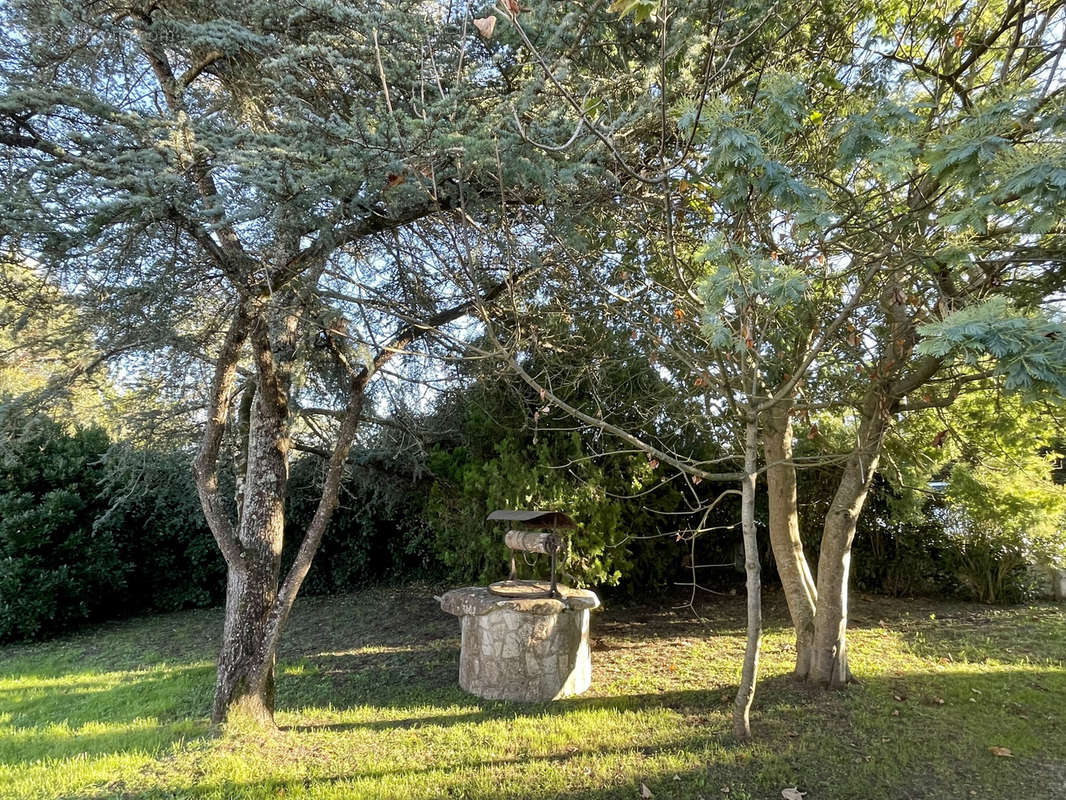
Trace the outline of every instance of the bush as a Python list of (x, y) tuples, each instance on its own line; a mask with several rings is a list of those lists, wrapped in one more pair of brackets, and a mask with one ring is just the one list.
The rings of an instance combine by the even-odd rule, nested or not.
[(27, 416), (7, 409), (0, 416), (3, 437), (0, 446), (0, 640), (40, 638), (74, 628), (94, 620), (213, 604), (221, 599), (225, 583), (224, 565), (202, 515), (186, 455), (151, 452), (111, 443), (102, 428), (67, 428), (44, 416)]
[(203, 515), (187, 455), (115, 446), (105, 461), (105, 489), (108, 508), (95, 522), (96, 530), (107, 533), (116, 543), (127, 570), (124, 603), (128, 613), (177, 610), (211, 605), (222, 601), (225, 585), (225, 565)]
[(0, 458), (0, 640), (39, 637), (67, 629), (108, 613), (123, 596), (129, 571), (111, 531), (95, 529), (94, 522), (107, 508), (101, 492), (103, 480), (102, 460), (110, 445), (105, 432), (98, 428), (77, 429), (67, 434), (60, 425), (42, 416), (25, 420), (5, 414), (0, 422), (3, 431)]
[[(486, 515), (497, 508), (535, 508), (564, 511), (574, 517), (580, 527), (568, 535), (572, 545), (559, 565), (577, 585), (601, 587), (619, 586), (627, 595), (663, 589), (681, 574), (689, 548), (663, 533), (688, 522), (680, 516), (657, 516), (656, 510), (677, 511), (683, 503), (674, 485), (660, 482), (660, 473), (643, 457), (620, 453), (592, 460), (578, 433), (541, 434), (536, 442), (517, 433), (496, 442), (491, 453), (479, 454), (464, 446), (434, 450), (427, 461), (436, 478), (427, 505), (427, 520), (434, 533), (434, 548), (453, 582), (487, 582), (507, 577), (510, 553), (503, 544), (502, 527), (486, 522)], [(711, 537), (702, 538), (698, 558), (702, 558)], [(547, 559), (540, 559), (538, 575), (546, 575)], [(531, 566), (519, 566), (524, 578), (533, 575)]]
[[(334, 593), (353, 590), (370, 582), (407, 579), (430, 580), (441, 577), (442, 568), (425, 522), (424, 509), (428, 479), (395, 462), (366, 451), (352, 455), (338, 505), (313, 562), (302, 591), (312, 594)], [(286, 518), (286, 543), (283, 555), (283, 570), (290, 564), (316, 508), (321, 491), (323, 461), (312, 456), (297, 460), (292, 466)]]

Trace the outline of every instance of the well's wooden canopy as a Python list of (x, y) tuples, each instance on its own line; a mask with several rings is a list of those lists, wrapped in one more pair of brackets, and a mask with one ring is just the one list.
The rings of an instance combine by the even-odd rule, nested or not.
[(533, 510), (496, 510), (489, 514), (487, 519), (491, 521), (504, 521), (516, 523), (526, 527), (535, 528), (551, 528), (555, 529), (568, 528), (577, 528), (576, 523), (567, 515), (561, 512)]

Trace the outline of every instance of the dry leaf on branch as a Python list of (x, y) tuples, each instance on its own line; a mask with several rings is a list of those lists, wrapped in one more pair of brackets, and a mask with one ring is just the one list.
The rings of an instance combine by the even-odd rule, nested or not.
[(483, 38), (487, 40), (492, 38), (497, 20), (495, 16), (491, 15), (483, 18), (474, 18), (473, 24)]

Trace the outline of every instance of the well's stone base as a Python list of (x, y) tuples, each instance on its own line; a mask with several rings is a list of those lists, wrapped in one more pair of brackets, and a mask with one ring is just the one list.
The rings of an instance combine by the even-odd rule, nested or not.
[(562, 598), (515, 599), (497, 597), (481, 586), (451, 590), (441, 598), (442, 609), (460, 617), (462, 632), (459, 684), (463, 689), (484, 698), (518, 701), (546, 701), (583, 693), (591, 682), (591, 665), (589, 645), (589, 610), (600, 604), (593, 592), (559, 587)]

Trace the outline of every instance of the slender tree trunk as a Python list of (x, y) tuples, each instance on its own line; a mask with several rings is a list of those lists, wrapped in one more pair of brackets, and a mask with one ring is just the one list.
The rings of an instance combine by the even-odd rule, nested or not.
[(238, 511), (238, 525), (240, 515), (243, 511), (245, 483), (248, 465), (250, 428), (256, 393), (256, 385), (254, 380), (247, 380), (241, 392), (241, 399), (238, 407), (236, 424), (237, 449), (234, 466), (235, 476), (235, 498)]
[(781, 404), (773, 407), (766, 414), (763, 434), (769, 507), (769, 535), (775, 560), (796, 634), (796, 659), (794, 675), (799, 680), (806, 679), (810, 671), (814, 638), (817, 591), (814, 579), (805, 556), (799, 530), (796, 473), (792, 460), (792, 429), (788, 405)]
[(818, 563), (817, 592), (813, 657), (809, 677), (812, 682), (829, 687), (841, 687), (852, 679), (848, 665), (846, 637), (848, 588), (851, 552), (858, 519), (866, 499), (879, 459), (883, 435), (887, 427), (887, 415), (881, 413), (879, 404), (862, 421), (859, 428), (856, 445), (848, 459), (825, 520)]
[(761, 619), (761, 588), (760, 567), (754, 510), (758, 447), (758, 419), (753, 413), (746, 422), (744, 456), (744, 477), (741, 482), (742, 500), (742, 526), (747, 584), (747, 639), (741, 679), (735, 700), (733, 717), (734, 733), (738, 739), (745, 740), (750, 739), (750, 710), (755, 692), (762, 630)]

